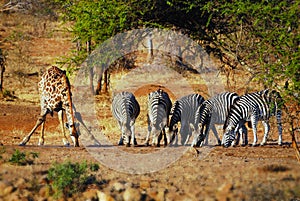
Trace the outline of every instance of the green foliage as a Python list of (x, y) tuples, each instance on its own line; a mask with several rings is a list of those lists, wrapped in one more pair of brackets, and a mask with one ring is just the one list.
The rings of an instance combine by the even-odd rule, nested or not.
[(19, 165), (23, 165), (32, 164), (35, 158), (38, 158), (38, 153), (34, 152), (27, 153), (19, 151), (20, 150), (16, 149), (15, 152), (14, 152), (9, 160), (10, 163), (12, 164)]
[[(291, 92), (292, 98), (299, 101), (300, 80), (299, 75), (300, 70), (299, 63), (300, 56), (299, 49), (299, 22), (300, 12), (299, 1), (258, 1), (240, 1), (242, 0), (229, 3), (224, 2), (220, 8), (223, 12), (223, 16), (228, 22), (230, 27), (232, 27), (235, 33), (240, 33), (240, 40), (231, 40), (236, 49), (235, 53), (237, 58), (244, 61), (249, 65), (252, 74), (256, 77), (258, 81), (262, 83), (267, 87), (277, 88), (283, 92)], [(227, 45), (232, 37), (227, 35)]]
[[(89, 181), (91, 181), (91, 176), (88, 176), (88, 166), (86, 162), (78, 163), (65, 162), (65, 163), (58, 164), (60, 163), (55, 163), (48, 171), (48, 178), (51, 182), (51, 186), (54, 191), (54, 196), (57, 197), (65, 196), (66, 197), (72, 196), (72, 194), (84, 190)], [(93, 171), (97, 171), (99, 168), (98, 164), (91, 164), (90, 166), (90, 170)]]
[[(202, 45), (208, 52), (212, 52), (219, 57), (222, 62), (234, 69), (238, 68), (251, 74), (252, 81), (262, 83), (265, 87), (276, 88), (283, 94), (285, 99), (290, 99), (300, 103), (300, 69), (299, 65), (300, 55), (299, 46), (300, 36), (299, 32), (300, 6), (300, 1), (287, 0), (261, 1), (240, 0), (234, 1), (218, 0), (161, 0), (119, 1), (115, 0), (109, 1), (95, 1), (91, 0), (73, 1), (55, 0), (61, 11), (61, 17), (67, 22), (72, 21), (73, 25), (70, 30), (74, 35), (75, 41), (81, 44), (71, 59), (67, 61), (80, 65), (90, 52), (99, 44), (118, 33), (133, 29), (145, 27), (174, 28), (181, 30), (193, 39), (200, 41)], [(84, 48), (88, 42), (89, 49)]]
[(93, 171), (98, 171), (100, 167), (99, 166), (97, 163), (93, 163), (89, 165), (90, 170)]

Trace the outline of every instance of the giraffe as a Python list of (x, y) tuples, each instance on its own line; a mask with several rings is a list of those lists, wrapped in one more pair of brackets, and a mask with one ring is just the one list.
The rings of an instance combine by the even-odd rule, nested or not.
[(35, 125), (28, 135), (25, 137), (19, 145), (24, 146), (29, 141), (31, 136), (41, 124), (41, 131), (39, 139), (38, 145), (44, 145), (44, 126), (46, 119), (47, 114), (50, 114), (52, 117), (54, 111), (58, 113), (61, 128), (63, 135), (63, 142), (66, 147), (70, 145), (67, 139), (65, 132), (65, 127), (63, 121), (63, 112), (65, 111), (68, 123), (67, 123), (74, 146), (79, 147), (78, 137), (78, 133), (75, 126), (75, 117), (74, 117), (72, 100), (71, 87), (65, 71), (62, 70), (55, 66), (52, 66), (43, 74), (39, 83), (38, 84), (40, 96), (40, 100), (41, 112), (39, 117)]

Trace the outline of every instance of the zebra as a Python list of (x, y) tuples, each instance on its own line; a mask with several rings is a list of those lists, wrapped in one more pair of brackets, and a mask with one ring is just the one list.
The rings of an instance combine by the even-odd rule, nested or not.
[(171, 110), (171, 114), (172, 114), (169, 127), (169, 132), (173, 133), (172, 134), (171, 141), (176, 137), (176, 142), (175, 142), (177, 145), (177, 137), (178, 132), (177, 123), (180, 122), (180, 128), (181, 142), (182, 146), (187, 144), (192, 133), (191, 129), (190, 128), (190, 123), (194, 123), (195, 121), (195, 115), (196, 111), (200, 105), (204, 102), (204, 98), (199, 94), (191, 94), (183, 97), (175, 101)]
[(111, 106), (112, 113), (115, 119), (117, 120), (121, 130), (121, 136), (118, 145), (123, 145), (125, 141), (125, 146), (130, 146), (130, 142), (132, 141), (132, 146), (138, 145), (137, 144), (135, 137), (135, 129), (134, 125), (136, 120), (140, 113), (140, 106), (134, 95), (130, 92), (124, 91), (115, 95), (112, 102), (112, 108)]
[(172, 103), (167, 93), (161, 89), (156, 90), (158, 91), (151, 92), (148, 96), (148, 113), (147, 117), (148, 123), (148, 131), (145, 144), (147, 146), (149, 145), (150, 137), (151, 132), (152, 134), (152, 145), (155, 146), (159, 147), (160, 145), (160, 141), (164, 136), (164, 145), (167, 146), (167, 145), (170, 141), (170, 136), (168, 136), (168, 140), (166, 135), (165, 128), (169, 123), (169, 118), (170, 112), (172, 105)]
[[(268, 135), (270, 129), (269, 122), (269, 118), (272, 116), (276, 116), (277, 121), (278, 133), (278, 144), (281, 145), (282, 143), (282, 136), (281, 113), (281, 109), (283, 101), (278, 91), (266, 89), (261, 91), (247, 94), (240, 96), (240, 99), (232, 106), (230, 110), (224, 126), (223, 145), (226, 147), (230, 146), (233, 142), (235, 138), (235, 128), (244, 125), (246, 121), (250, 121), (253, 129), (253, 142), (252, 146), (256, 146), (257, 140), (257, 122), (262, 121), (264, 128), (264, 135), (261, 145), (263, 145), (266, 143)], [(239, 139), (239, 134), (236, 138)]]
[[(190, 124), (191, 129), (194, 137), (193, 141), (191, 145), (193, 147), (198, 146), (202, 146), (205, 139), (207, 144), (209, 131), (212, 130), (217, 141), (217, 145), (221, 145), (221, 141), (219, 137), (216, 129), (215, 124), (224, 124), (230, 108), (232, 104), (238, 100), (239, 96), (235, 93), (227, 92), (223, 92), (203, 102), (196, 112), (195, 116), (195, 120), (194, 124)], [(247, 134), (247, 128), (243, 125), (242, 130), (244, 134), (244, 138)], [(247, 139), (244, 139), (243, 144), (248, 144)], [(205, 127), (205, 132), (203, 131)]]

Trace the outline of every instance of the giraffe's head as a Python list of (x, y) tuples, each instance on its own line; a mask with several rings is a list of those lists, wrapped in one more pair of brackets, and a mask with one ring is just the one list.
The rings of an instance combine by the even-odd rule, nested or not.
[(70, 124), (66, 123), (66, 126), (69, 130), (70, 134), (74, 147), (79, 147), (79, 140), (78, 142), (79, 134), (79, 126), (80, 124), (75, 122), (74, 124)]

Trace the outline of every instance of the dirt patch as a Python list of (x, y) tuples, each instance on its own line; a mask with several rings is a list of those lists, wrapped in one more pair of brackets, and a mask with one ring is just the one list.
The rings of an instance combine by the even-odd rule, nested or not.
[[(59, 163), (70, 161), (74, 163), (84, 161), (98, 163), (101, 168), (94, 174), (98, 182), (89, 187), (84, 193), (74, 194), (73, 199), (83, 200), (89, 191), (93, 196), (101, 195), (110, 196), (117, 200), (123, 200), (127, 196), (135, 196), (131, 199), (158, 200), (255, 200), (267, 199), (282, 200), (300, 199), (300, 178), (299, 165), (293, 151), (288, 142), (283, 147), (270, 142), (265, 147), (240, 147), (230, 148), (216, 147), (205, 157), (200, 156), (202, 151), (199, 147), (200, 155), (196, 157), (195, 152), (188, 150), (176, 161), (160, 171), (138, 175), (124, 173), (110, 169), (95, 159), (84, 147), (76, 148), (62, 146), (57, 115), (47, 117), (45, 146), (41, 147), (36, 146), (38, 139), (38, 132), (33, 136), (27, 146), (23, 147), (16, 146), (20, 141), (31, 129), (39, 114), (39, 107), (34, 105), (6, 104), (1, 103), (0, 108), (0, 126), (2, 149), (0, 164), (0, 180), (13, 187), (9, 195), (3, 196), (4, 200), (9, 200), (14, 197), (21, 199), (40, 199), (50, 195), (42, 193), (48, 184), (44, 180), (47, 176), (47, 171), (55, 161)], [(8, 161), (16, 149), (26, 153), (33, 152), (39, 153), (39, 157), (34, 160), (32, 165), (22, 166), (11, 165)], [(144, 154), (165, 149), (139, 146), (134, 148), (121, 148), (120, 150), (137, 154)], [(284, 141), (289, 142), (289, 137), (285, 136)]]

